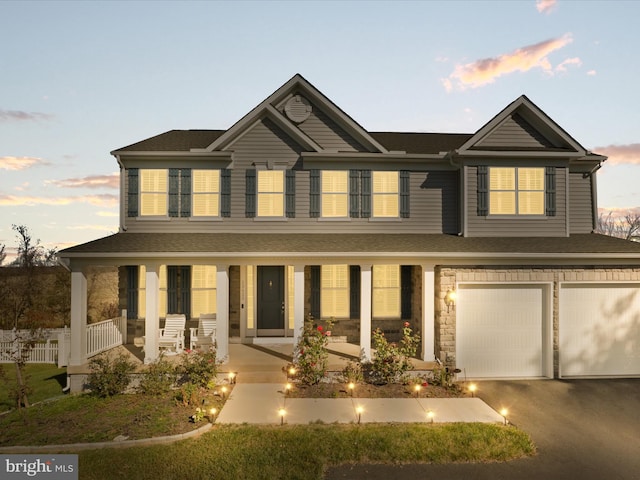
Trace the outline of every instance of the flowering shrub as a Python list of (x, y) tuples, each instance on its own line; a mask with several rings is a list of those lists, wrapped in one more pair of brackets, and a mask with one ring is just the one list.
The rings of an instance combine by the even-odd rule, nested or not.
[(183, 374), (187, 381), (201, 387), (208, 387), (213, 380), (214, 384), (217, 375), (219, 363), (216, 358), (216, 351), (212, 347), (210, 350), (204, 351), (194, 350), (185, 352), (182, 357), (182, 362), (179, 368), (180, 373)]
[(373, 383), (389, 383), (400, 382), (407, 371), (411, 370), (413, 366), (410, 361), (410, 358), (415, 356), (420, 339), (419, 335), (414, 333), (411, 328), (409, 323), (405, 322), (403, 328), (403, 336), (399, 343), (389, 343), (380, 329), (376, 329), (373, 333), (372, 338), (373, 347), (375, 352), (372, 362), (368, 365), (370, 380)]
[(328, 338), (331, 334), (332, 321), (327, 321), (327, 327), (315, 326), (310, 317), (304, 324), (302, 335), (294, 350), (294, 365), (296, 369), (296, 380), (305, 385), (313, 385), (319, 383), (326, 375), (328, 363), (328, 352), (327, 350)]

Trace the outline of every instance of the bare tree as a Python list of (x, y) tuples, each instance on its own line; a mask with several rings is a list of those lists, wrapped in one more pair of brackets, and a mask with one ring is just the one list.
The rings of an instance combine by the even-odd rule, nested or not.
[(4, 261), (6, 257), (6, 245), (2, 244), (1, 246), (0, 244), (0, 267)]
[(629, 240), (640, 241), (640, 213), (628, 211), (624, 216), (616, 216), (611, 211), (606, 214), (601, 212), (597, 221), (597, 232), (606, 235), (612, 236)]

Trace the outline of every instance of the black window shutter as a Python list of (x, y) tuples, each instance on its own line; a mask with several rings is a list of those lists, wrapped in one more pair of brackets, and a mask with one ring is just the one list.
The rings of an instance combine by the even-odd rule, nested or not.
[(170, 168), (169, 171), (169, 203), (168, 212), (170, 217), (178, 217), (179, 214), (180, 194), (179, 190), (180, 186), (180, 170), (176, 168)]
[(287, 170), (285, 177), (285, 214), (287, 218), (295, 218), (295, 189), (296, 172), (293, 170)]
[(246, 170), (246, 183), (245, 206), (245, 217), (252, 218), (256, 216), (256, 170)]
[(488, 166), (477, 166), (477, 212), (478, 216), (488, 216)]
[(410, 171), (400, 171), (400, 218), (410, 218)]
[(361, 214), (362, 218), (371, 218), (371, 170), (361, 170)]
[(412, 266), (408, 265), (402, 265), (401, 267), (401, 318), (407, 320), (412, 318)]
[(138, 315), (139, 281), (139, 266), (126, 266), (127, 296), (127, 319), (137, 319)]
[(360, 215), (360, 211), (359, 198), (360, 194), (359, 181), (359, 170), (349, 170), (349, 214), (351, 218), (358, 218)]
[(185, 314), (188, 319), (191, 317), (191, 266), (181, 266), (180, 269), (180, 287), (181, 313)]
[(231, 171), (228, 169), (221, 169), (221, 184), (220, 188), (221, 192), (221, 217), (231, 217)]
[(310, 291), (311, 295), (310, 302), (310, 312), (313, 318), (320, 319), (320, 304), (321, 274), (321, 266), (310, 266)]
[(350, 265), (349, 270), (350, 305), (350, 319), (360, 319), (361, 284), (360, 266), (356, 265)]
[(127, 170), (128, 180), (128, 204), (127, 213), (128, 217), (137, 217), (138, 215), (139, 182), (139, 168), (132, 168)]
[(546, 216), (556, 216), (556, 167), (545, 167), (545, 178)]
[(320, 217), (320, 170), (314, 169), (310, 171), (310, 207), (309, 214), (310, 218), (316, 218)]
[(180, 313), (178, 305), (178, 267), (174, 266), (167, 266), (167, 314), (173, 314)]
[(181, 182), (180, 189), (180, 217), (191, 217), (191, 170), (189, 169), (180, 169), (180, 178)]

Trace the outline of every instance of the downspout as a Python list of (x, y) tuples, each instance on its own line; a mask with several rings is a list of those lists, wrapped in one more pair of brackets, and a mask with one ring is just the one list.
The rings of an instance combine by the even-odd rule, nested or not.
[(592, 200), (592, 233), (596, 233), (597, 231), (598, 208), (597, 203), (597, 187), (596, 174), (598, 170), (602, 167), (602, 163), (608, 158), (606, 157), (601, 161), (599, 161), (597, 165), (588, 172), (583, 174), (583, 178), (590, 177)]

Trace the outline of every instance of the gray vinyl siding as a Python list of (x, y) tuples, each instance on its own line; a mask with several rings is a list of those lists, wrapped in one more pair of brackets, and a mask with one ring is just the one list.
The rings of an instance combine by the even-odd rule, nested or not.
[(494, 147), (508, 147), (515, 150), (519, 148), (536, 148), (553, 147), (553, 145), (526, 121), (520, 116), (516, 114), (509, 117), (492, 133), (476, 145), (482, 149)]
[(569, 205), (570, 216), (569, 214), (570, 230), (570, 234), (589, 233), (593, 230), (593, 217), (591, 183), (590, 177), (583, 178), (582, 172), (570, 172), (569, 177), (569, 186), (570, 190)]
[(367, 150), (346, 133), (345, 130), (338, 125), (330, 118), (314, 105), (312, 105), (312, 111), (308, 119), (296, 126), (311, 138), (324, 149), (343, 152), (363, 152)]
[(467, 191), (467, 204), (465, 211), (467, 228), (465, 232), (466, 236), (481, 236), (486, 237), (497, 236), (520, 236), (543, 237), (566, 236), (566, 182), (567, 168), (556, 168), (556, 204), (557, 208), (555, 216), (528, 217), (524, 216), (509, 216), (505, 217), (495, 216), (477, 216), (477, 168), (469, 165), (466, 169), (466, 176), (465, 183)]

